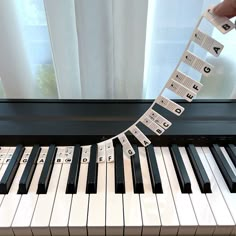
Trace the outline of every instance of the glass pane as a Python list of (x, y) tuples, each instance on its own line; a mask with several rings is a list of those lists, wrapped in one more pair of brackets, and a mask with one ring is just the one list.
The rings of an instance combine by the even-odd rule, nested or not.
[[(213, 6), (219, 3), (219, 0), (194, 1), (182, 0), (184, 1), (150, 1), (149, 7), (147, 31), (146, 57), (144, 86), (145, 90), (145, 98), (153, 99), (158, 95), (171, 75), (174, 71), (183, 53), (186, 49), (187, 44), (196, 25), (200, 16), (204, 13), (209, 6)], [(236, 51), (235, 42), (235, 33), (231, 32), (225, 35), (221, 33), (206, 20), (203, 19), (199, 28), (204, 32), (224, 45), (225, 47), (221, 55), (217, 58), (208, 53), (204, 50), (193, 43), (190, 44), (189, 50), (214, 66), (213, 74), (209, 77), (206, 77), (189, 67), (182, 64), (178, 67), (189, 76), (203, 84), (203, 88), (198, 94), (197, 98), (206, 98), (215, 99), (236, 97), (235, 65), (236, 61), (235, 55)], [(165, 90), (164, 94), (169, 97), (174, 98), (180, 98), (173, 93)]]
[(236, 67), (235, 68), (236, 62), (236, 47), (235, 32), (232, 32), (225, 35), (221, 34), (217, 29), (213, 29), (212, 37), (223, 44), (224, 48), (222, 52), (218, 58), (215, 57), (208, 53), (206, 56), (206, 60), (214, 66), (214, 72), (211, 77), (206, 77), (202, 76), (201, 81), (204, 85), (202, 89), (198, 95), (198, 98), (227, 99), (232, 98), (236, 98)]
[(20, 21), (21, 30), (24, 42), (24, 45), (31, 71), (32, 75), (33, 85), (34, 92), (32, 96), (34, 98), (58, 98), (57, 88), (56, 83), (55, 73), (53, 65), (50, 40), (49, 36), (47, 23), (44, 6), (43, 0), (19, 0), (15, 2), (19, 21)]

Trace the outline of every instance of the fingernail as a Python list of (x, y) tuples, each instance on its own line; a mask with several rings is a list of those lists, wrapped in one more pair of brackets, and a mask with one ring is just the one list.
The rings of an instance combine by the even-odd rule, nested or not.
[(213, 10), (213, 13), (217, 13), (218, 9), (219, 9), (219, 5), (215, 6), (212, 10)]

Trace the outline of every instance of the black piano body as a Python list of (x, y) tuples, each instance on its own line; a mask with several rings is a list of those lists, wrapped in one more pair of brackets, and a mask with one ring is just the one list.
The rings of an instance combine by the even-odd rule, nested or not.
[[(236, 138), (236, 100), (217, 100), (212, 101), (200, 100), (189, 103), (182, 100), (175, 101), (186, 109), (181, 116), (177, 116), (158, 106), (153, 105), (153, 101), (138, 100), (4, 100), (0, 102), (0, 147), (9, 148), (5, 154), (1, 169), (6, 170), (0, 182), (0, 186), (7, 186), (10, 192), (0, 189), (1, 204), (0, 209), (0, 235), (7, 235), (126, 235), (194, 235), (235, 235), (236, 210), (235, 197), (235, 186), (236, 181), (234, 172), (229, 180), (228, 173), (232, 172), (232, 168), (226, 163), (226, 157), (220, 154), (230, 172), (225, 171), (221, 173), (208, 147), (213, 147), (213, 151), (219, 153), (219, 146), (231, 144), (235, 150)], [(143, 125), (136, 124), (150, 140), (152, 144), (145, 149), (136, 145), (141, 146), (131, 133), (126, 132), (128, 138), (135, 148), (135, 154), (130, 158), (122, 154), (122, 150), (117, 154), (117, 144), (112, 152), (116, 161), (109, 162), (107, 158), (107, 147), (101, 149), (96, 145), (92, 145), (91, 150), (86, 145), (95, 144), (113, 137), (126, 130), (140, 118), (151, 107), (172, 123), (171, 127), (165, 131), (163, 135), (158, 136)], [(31, 177), (32, 182), (27, 184), (27, 193), (17, 192), (25, 173), (35, 173)], [(76, 192), (66, 192), (72, 172)], [(73, 153), (74, 166), (80, 166), (80, 170), (73, 172), (73, 165), (66, 162), (66, 158)], [(161, 191), (153, 191), (153, 185), (161, 179)], [(9, 167), (14, 171), (14, 177), (9, 185), (4, 176), (13, 176), (12, 171), (8, 171)], [(190, 157), (199, 160), (194, 169), (190, 163)], [(41, 147), (39, 162), (32, 161), (37, 155), (40, 145)], [(123, 184), (125, 191), (117, 191), (115, 186)], [(211, 184), (212, 188), (208, 191), (199, 187)], [(20, 162), (23, 148), (25, 147), (22, 159), (27, 157), (31, 160)], [(90, 162), (82, 162), (87, 155), (88, 150)], [(29, 170), (24, 166), (30, 163), (35, 167)], [(153, 179), (154, 173), (160, 172), (160, 178)], [(40, 186), (45, 186), (45, 192), (38, 192)], [(106, 161), (99, 161), (98, 155), (103, 156)], [(17, 168), (10, 164), (17, 159)], [(40, 160), (47, 156), (42, 167)], [(227, 180), (230, 192), (222, 176)], [(192, 152), (188, 157), (185, 149)], [(29, 149), (33, 145), (32, 156)], [(124, 161), (118, 165), (117, 159)], [(151, 159), (157, 162), (150, 165)], [(10, 148), (16, 146), (14, 153)], [(50, 146), (47, 153), (45, 146)], [(74, 152), (70, 152), (70, 148), (74, 148)]]
[[(10, 100), (0, 100), (0, 145), (16, 145), (20, 143), (24, 145), (32, 145), (36, 143), (43, 145), (48, 145), (52, 143), (59, 145), (72, 145), (78, 143), (82, 145), (97, 143), (115, 136), (128, 128), (143, 115), (146, 110), (152, 105), (153, 100)], [(181, 100), (174, 100), (186, 109), (181, 116), (176, 116), (163, 108), (154, 106), (154, 109), (173, 124), (162, 136), (158, 136), (147, 128), (141, 127), (151, 141), (153, 145), (167, 145), (173, 143), (183, 145), (192, 143), (198, 145), (207, 145), (213, 143), (223, 144), (236, 141), (236, 100), (196, 100), (191, 103)], [(131, 142), (136, 142), (132, 135), (128, 135)]]

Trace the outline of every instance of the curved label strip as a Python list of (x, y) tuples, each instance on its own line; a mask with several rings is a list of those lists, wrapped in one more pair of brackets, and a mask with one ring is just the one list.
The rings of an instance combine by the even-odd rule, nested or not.
[(204, 16), (214, 27), (224, 34), (229, 32), (233, 29), (235, 29), (235, 24), (225, 17), (220, 17), (213, 14), (211, 8), (206, 11), (200, 18), (195, 28), (183, 54), (173, 73), (162, 90), (159, 96), (155, 100), (149, 109), (129, 128), (118, 135), (108, 140), (110, 142), (117, 138), (118, 138), (123, 146), (124, 152), (129, 156), (133, 156), (134, 151), (125, 134), (129, 130), (140, 142), (144, 147), (152, 142), (135, 126), (140, 122), (142, 123), (159, 136), (172, 124), (168, 120), (152, 109), (155, 104), (158, 104), (178, 116), (179, 116), (183, 113), (184, 109), (183, 107), (177, 104), (163, 95), (164, 90), (168, 89), (174, 92), (188, 101), (191, 102), (194, 96), (199, 92), (202, 87), (202, 84), (196, 81), (180, 71), (178, 68), (181, 63), (185, 63), (198, 71), (204, 75), (209, 76), (213, 70), (213, 66), (207, 62), (192, 53), (189, 49), (189, 47), (192, 41), (216, 57), (218, 57), (222, 51), (224, 46), (220, 43), (205, 33), (199, 30), (198, 28)]

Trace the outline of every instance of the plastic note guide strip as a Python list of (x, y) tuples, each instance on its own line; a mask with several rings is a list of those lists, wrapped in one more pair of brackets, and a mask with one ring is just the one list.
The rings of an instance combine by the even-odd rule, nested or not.
[(184, 108), (183, 107), (179, 105), (167, 98), (163, 96), (159, 96), (155, 101), (156, 103), (165, 108), (171, 112), (177, 115), (178, 116), (180, 116), (184, 110)]
[(194, 80), (185, 74), (181, 72), (178, 70), (176, 70), (171, 77), (171, 78), (179, 83), (180, 83), (195, 93), (198, 93), (201, 89), (203, 85), (201, 83)]
[(216, 27), (220, 32), (224, 34), (227, 33), (233, 29), (235, 29), (235, 24), (232, 22), (226, 17), (220, 17), (216, 15), (213, 15), (212, 8), (210, 9), (204, 13), (204, 17)]
[(147, 112), (148, 117), (156, 123), (166, 130), (167, 129), (173, 124), (161, 115), (155, 111), (151, 109), (150, 108)]
[(218, 57), (223, 49), (224, 47), (223, 45), (216, 40), (211, 37), (208, 35), (202, 32), (198, 29), (196, 29), (194, 33), (193, 40), (196, 43), (200, 46), (205, 49), (213, 55), (213, 56)]
[(135, 152), (129, 141), (124, 133), (120, 133), (122, 134), (118, 135), (118, 138), (123, 147), (124, 152), (129, 156), (131, 156), (135, 154)]
[(209, 76), (211, 73), (214, 67), (210, 64), (206, 62), (200, 58), (189, 51), (186, 51), (183, 56), (181, 61), (187, 64), (192, 67), (206, 76)]
[(143, 146), (149, 146), (147, 145), (151, 144), (151, 142), (143, 133), (139, 128), (134, 125), (132, 126), (131, 126), (129, 130), (139, 141)]

